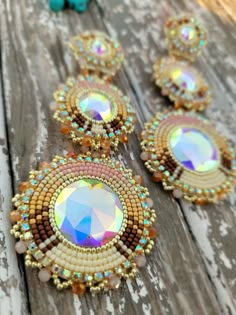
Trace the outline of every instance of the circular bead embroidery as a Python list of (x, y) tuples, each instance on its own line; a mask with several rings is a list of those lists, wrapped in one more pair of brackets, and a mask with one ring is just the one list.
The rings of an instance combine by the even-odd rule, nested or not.
[(45, 163), (40, 170), (31, 172), (30, 180), (22, 185), (22, 193), (15, 196), (13, 200), (17, 209), (21, 213), (21, 217), (12, 230), (12, 234), (21, 239), (18, 246), (20, 254), (28, 247), (25, 260), (27, 266), (33, 266), (42, 269), (39, 276), (42, 281), (47, 281), (51, 276), (58, 289), (72, 287), (74, 293), (81, 294), (88, 287), (92, 293), (96, 293), (105, 288), (115, 288), (119, 286), (121, 277), (133, 277), (137, 267), (143, 266), (145, 261), (144, 254), (149, 253), (153, 245), (152, 237), (153, 233), (152, 223), (155, 218), (155, 211), (148, 206), (152, 204), (147, 189), (137, 183), (131, 171), (123, 168), (120, 163), (107, 159), (93, 159), (89, 157), (79, 157), (64, 158), (56, 156), (51, 163)]
[(208, 86), (206, 82), (199, 72), (192, 66), (188, 62), (184, 61), (177, 60), (173, 57), (164, 57), (156, 61), (154, 65), (154, 78), (155, 82), (161, 89), (162, 94), (169, 97), (171, 101), (173, 101), (176, 109), (183, 107), (188, 110), (195, 110), (200, 111), (205, 109), (211, 100), (211, 95)]
[(120, 68), (123, 61), (124, 57), (121, 46), (119, 42), (109, 37), (104, 33), (96, 31), (91, 31), (82, 33), (72, 38), (69, 45), (79, 63), (81, 70), (91, 70), (101, 74), (106, 78), (113, 77)]
[(221, 136), (217, 132), (210, 124), (208, 120), (193, 113), (186, 113), (179, 111), (173, 113), (163, 114), (158, 113), (154, 119), (147, 123), (141, 137), (142, 157), (148, 170), (154, 174), (152, 178), (156, 181), (162, 180), (164, 189), (169, 190), (174, 190), (174, 196), (183, 197), (188, 200), (201, 204), (208, 202), (215, 202), (225, 197), (227, 193), (231, 192), (234, 184), (236, 173), (235, 151), (227, 141)]
[(60, 86), (58, 90), (53, 94), (56, 102), (56, 108), (54, 118), (61, 123), (61, 131), (65, 134), (69, 134), (72, 138), (73, 142), (80, 144), (83, 148), (84, 153), (88, 151), (92, 152), (96, 150), (96, 157), (104, 155), (108, 155), (110, 148), (116, 149), (120, 141), (124, 143), (128, 136), (134, 129), (135, 115), (127, 97), (123, 95), (121, 91), (116, 87), (97, 77), (85, 77), (80, 75), (77, 80), (73, 78), (69, 78), (66, 84)]
[(165, 28), (165, 32), (168, 45), (169, 49), (171, 55), (179, 56), (182, 58), (192, 61), (201, 53), (202, 49), (207, 43), (207, 37), (208, 37), (206, 29), (203, 26), (198, 20), (192, 17), (188, 16), (182, 16), (178, 17), (174, 17), (169, 19), (166, 23)]

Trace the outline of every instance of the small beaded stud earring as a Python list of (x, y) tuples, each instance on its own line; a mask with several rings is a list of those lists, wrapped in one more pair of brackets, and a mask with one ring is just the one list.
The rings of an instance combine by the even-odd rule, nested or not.
[(134, 130), (135, 116), (132, 108), (127, 97), (115, 86), (110, 83), (112, 78), (120, 67), (124, 58), (121, 46), (117, 41), (110, 38), (105, 34), (100, 32), (86, 32), (75, 37), (70, 41), (69, 45), (79, 63), (81, 72), (78, 78), (69, 78), (65, 84), (59, 86), (58, 90), (54, 94), (55, 101), (52, 105), (55, 109), (54, 117), (61, 125), (61, 132), (70, 135), (73, 142), (79, 144), (81, 152), (85, 153), (90, 152), (94, 157), (98, 157), (102, 155), (108, 156), (111, 148), (117, 149), (119, 142), (128, 142), (128, 134)]
[(67, 84), (60, 86), (55, 94), (56, 106), (55, 117), (70, 134), (75, 143), (79, 143), (84, 154), (80, 155), (71, 152), (65, 157), (56, 156), (49, 164), (45, 162), (40, 165), (39, 170), (31, 171), (28, 181), (19, 186), (20, 193), (13, 198), (15, 208), (10, 214), (10, 220), (14, 224), (11, 233), (19, 240), (16, 244), (16, 252), (25, 254), (25, 265), (40, 268), (38, 276), (41, 281), (45, 282), (52, 278), (58, 290), (71, 287), (73, 292), (78, 295), (84, 294), (87, 288), (94, 294), (104, 289), (115, 289), (119, 287), (122, 278), (126, 279), (134, 277), (137, 270), (146, 264), (145, 254), (149, 254), (154, 244), (153, 239), (156, 235), (156, 230), (152, 225), (155, 220), (155, 211), (147, 189), (141, 185), (142, 177), (133, 175), (131, 170), (124, 168), (121, 163), (107, 158), (110, 146), (116, 147), (121, 139), (133, 130), (134, 114), (127, 99), (116, 87), (111, 85), (108, 81), (119, 67), (123, 58), (119, 44), (102, 33), (88, 32), (74, 38), (70, 45), (78, 59), (83, 73), (77, 79), (69, 78)]
[(156, 85), (161, 88), (161, 91), (164, 96), (168, 96), (170, 100), (174, 102), (175, 109), (181, 109), (201, 111), (205, 109), (211, 100), (211, 94), (208, 85), (200, 73), (191, 64), (201, 52), (207, 41), (207, 34), (206, 30), (195, 18), (183, 15), (185, 16), (171, 18), (166, 22), (165, 29), (166, 39), (170, 56), (159, 59), (154, 63), (154, 73), (153, 75)]
[(236, 175), (236, 168), (235, 151), (229, 142), (220, 135), (212, 126), (209, 121), (193, 112), (184, 112), (180, 110), (163, 114), (159, 113), (150, 121), (145, 124), (145, 128), (141, 135), (141, 146), (142, 150), (141, 157), (147, 168), (153, 175), (153, 180), (157, 182), (161, 181), (165, 190), (172, 190), (175, 198), (181, 198), (181, 197), (200, 205), (210, 202), (216, 202), (226, 197), (228, 193), (232, 192), (234, 186)]

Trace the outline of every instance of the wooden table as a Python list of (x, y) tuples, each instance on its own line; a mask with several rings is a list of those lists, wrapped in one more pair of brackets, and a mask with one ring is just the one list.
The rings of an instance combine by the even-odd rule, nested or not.
[[(209, 44), (197, 62), (197, 66), (207, 79), (214, 94), (214, 101), (205, 114), (217, 123), (218, 127), (228, 137), (233, 140), (236, 133), (235, 119), (236, 111), (235, 103), (236, 95), (236, 41), (233, 11), (234, 1), (142, 0), (102, 0), (92, 1), (87, 12), (81, 15), (71, 11), (64, 11), (56, 14), (48, 10), (47, 1), (31, 0), (12, 1), (5, 0), (1, 2), (1, 56), (0, 117), (0, 167), (1, 171), (0, 186), (1, 191), (0, 244), (0, 315), (32, 314), (36, 315), (53, 314), (188, 314), (200, 315), (207, 314), (236, 314), (236, 195), (232, 194), (227, 200), (216, 205), (197, 207), (185, 202), (177, 203), (169, 193), (164, 192), (160, 185), (152, 182), (139, 157), (140, 152), (138, 138), (144, 122), (152, 116), (156, 111), (165, 109), (168, 104), (151, 81), (152, 65), (155, 59), (167, 53), (163, 33), (163, 23), (170, 14), (191, 12), (203, 22), (209, 31)], [(154, 250), (148, 258), (147, 268), (142, 269), (136, 280), (122, 284), (119, 290), (92, 297), (89, 293), (80, 299), (69, 291), (58, 292), (52, 284), (43, 284), (37, 280), (37, 271), (24, 268), (23, 259), (14, 253), (14, 240), (9, 234), (10, 225), (7, 217), (12, 206), (11, 198), (21, 180), (27, 180), (28, 172), (41, 161), (48, 161), (55, 155), (71, 149), (71, 142), (59, 133), (57, 124), (53, 121), (49, 106), (52, 99), (52, 94), (60, 82), (64, 82), (69, 74), (77, 75), (79, 67), (70, 53), (66, 43), (71, 36), (88, 29), (100, 29), (119, 39), (123, 45), (126, 55), (126, 62), (114, 82), (131, 98), (139, 120), (127, 146), (121, 146), (117, 157), (136, 172), (142, 175), (145, 185), (149, 188), (158, 216), (156, 224), (159, 234)]]

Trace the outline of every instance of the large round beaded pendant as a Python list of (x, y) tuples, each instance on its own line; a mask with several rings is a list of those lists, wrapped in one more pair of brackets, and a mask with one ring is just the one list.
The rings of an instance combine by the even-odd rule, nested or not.
[(190, 63), (184, 60), (177, 60), (174, 56), (160, 58), (155, 62), (154, 67), (153, 77), (156, 84), (161, 90), (162, 96), (168, 96), (171, 101), (174, 102), (175, 109), (183, 108), (187, 110), (201, 111), (205, 109), (211, 101), (211, 94), (209, 90), (209, 87), (206, 81), (202, 76), (199, 71), (193, 67)]
[(58, 89), (54, 94), (55, 104), (54, 108), (55, 112), (54, 117), (61, 125), (61, 132), (70, 135), (74, 143), (78, 143), (81, 147), (81, 151), (85, 153), (89, 151), (94, 157), (105, 156), (109, 155), (110, 149), (117, 149), (119, 142), (128, 142), (128, 136), (134, 129), (135, 115), (128, 98), (115, 86), (106, 82), (102, 79), (95, 76), (84, 76), (80, 75), (77, 79), (69, 78), (65, 85), (60, 85)]
[(52, 278), (57, 288), (61, 289), (71, 287), (74, 293), (81, 294), (85, 292), (87, 288), (93, 293), (99, 293), (103, 288), (111, 289), (118, 288), (122, 278), (133, 277), (138, 267), (145, 266), (145, 254), (149, 253), (154, 244), (152, 238), (155, 234), (152, 225), (155, 219), (155, 211), (151, 208), (153, 203), (146, 188), (140, 185), (140, 176), (133, 176), (131, 171), (123, 168), (120, 163), (109, 159), (102, 159), (78, 156), (70, 154), (71, 157), (62, 157), (56, 156), (51, 163), (43, 163), (39, 171), (32, 171), (29, 182), (25, 182), (20, 185), (21, 194), (17, 194), (13, 199), (16, 208), (10, 215), (11, 221), (15, 223), (11, 232), (19, 240), (16, 244), (17, 253), (26, 253), (25, 258), (26, 265), (40, 268), (39, 279), (45, 282)]
[(216, 202), (224, 197), (232, 191), (235, 182), (236, 170), (235, 151), (227, 140), (225, 139), (213, 128), (208, 120), (191, 112), (176, 111), (165, 114), (158, 113), (150, 122), (146, 123), (145, 128), (141, 135), (141, 145), (142, 151), (141, 158), (145, 161), (145, 165), (150, 172), (153, 173), (153, 181), (161, 181), (165, 190), (173, 190), (173, 195), (177, 198), (182, 197), (198, 204), (203, 204), (207, 202)]

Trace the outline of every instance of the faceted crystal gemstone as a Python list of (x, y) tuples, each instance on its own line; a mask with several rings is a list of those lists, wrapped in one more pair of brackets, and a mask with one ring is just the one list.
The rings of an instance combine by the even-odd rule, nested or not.
[(100, 93), (94, 92), (88, 92), (79, 102), (79, 108), (82, 113), (83, 114), (89, 118), (94, 120), (99, 121), (107, 122), (111, 120), (114, 114), (114, 106), (106, 96)]
[(116, 236), (121, 227), (123, 219), (123, 210), (122, 205), (116, 193), (109, 187), (101, 181), (93, 179), (83, 179), (72, 183), (63, 189), (60, 193), (55, 204), (55, 221), (59, 229), (66, 239), (79, 246), (86, 247), (98, 247), (107, 243)]
[(104, 55), (106, 53), (107, 49), (106, 45), (103, 40), (99, 39), (100, 38), (95, 38), (91, 45), (91, 48), (94, 53), (98, 55)]
[(168, 66), (168, 74), (173, 82), (180, 88), (191, 92), (197, 89), (197, 76), (196, 72), (192, 69), (188, 67), (181, 64), (176, 63), (172, 63), (174, 64)]
[(186, 43), (189, 44), (193, 42), (196, 38), (196, 31), (194, 27), (190, 25), (183, 25), (185, 26), (181, 27), (180, 32), (181, 39)]
[(217, 150), (215, 146), (208, 136), (199, 130), (194, 128), (189, 128), (179, 127), (172, 132), (170, 136), (170, 145), (172, 152), (177, 160), (185, 167), (193, 171), (206, 172), (211, 170), (217, 166), (218, 162), (218, 157)]

